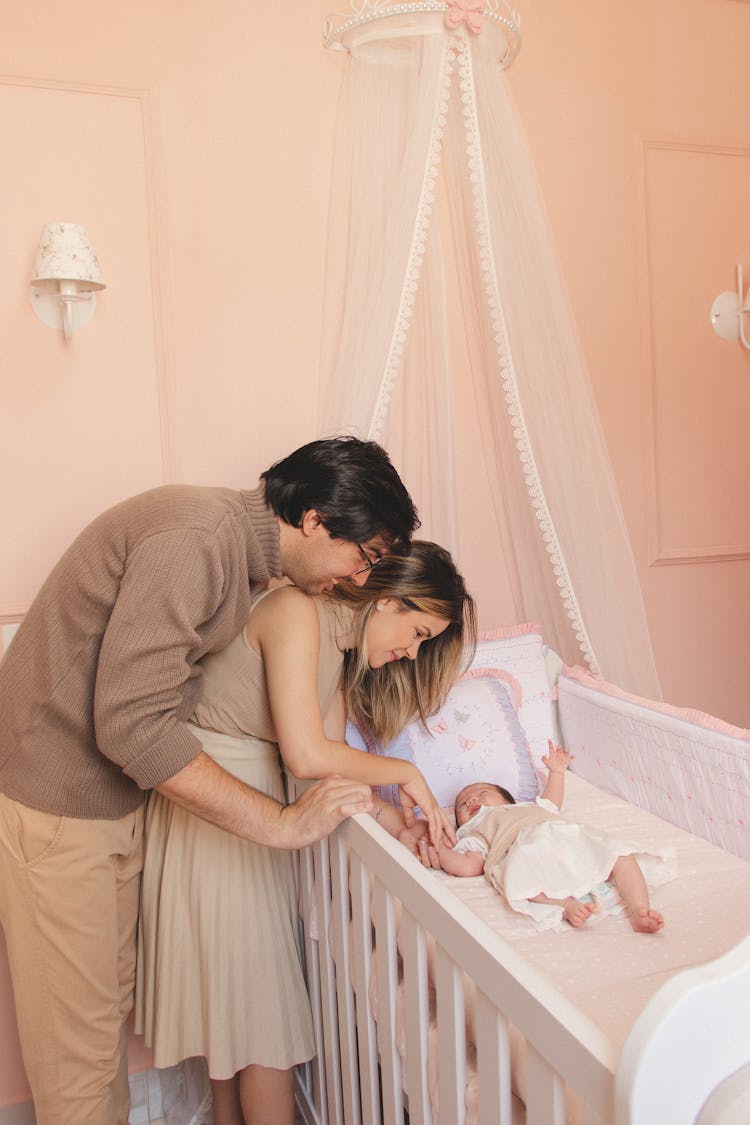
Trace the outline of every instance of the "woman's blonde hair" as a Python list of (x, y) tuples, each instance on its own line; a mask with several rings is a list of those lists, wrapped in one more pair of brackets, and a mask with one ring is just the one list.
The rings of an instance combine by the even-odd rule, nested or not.
[[(472, 659), (476, 641), (476, 617), (474, 603), (449, 553), (437, 544), (415, 539), (407, 555), (387, 555), (371, 572), (365, 585), (339, 582), (330, 596), (354, 608), (356, 641), (353, 648), (345, 654), (342, 676), (342, 686), (349, 714), (356, 722), (364, 724), (380, 742), (387, 743), (417, 716), (424, 722), (440, 707), (448, 691), (464, 666)], [(448, 627), (437, 636), (420, 644), (416, 660), (402, 659), (376, 669), (369, 668), (365, 630), (378, 601), (386, 597), (400, 600), (405, 610), (417, 610), (448, 620)]]

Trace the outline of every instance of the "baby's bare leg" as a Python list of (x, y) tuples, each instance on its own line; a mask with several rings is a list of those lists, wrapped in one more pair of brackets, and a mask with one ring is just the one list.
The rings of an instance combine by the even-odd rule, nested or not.
[(542, 893), (528, 900), (538, 903), (561, 906), (563, 910), (563, 918), (575, 927), (580, 927), (588, 920), (592, 913), (596, 913), (598, 907), (595, 901), (590, 903), (581, 902), (572, 896), (563, 900), (550, 898)]
[(614, 866), (611, 876), (620, 895), (624, 902), (631, 926), (635, 932), (655, 933), (663, 927), (663, 917), (657, 912), (651, 909), (647, 887), (639, 865), (632, 855), (620, 856)]

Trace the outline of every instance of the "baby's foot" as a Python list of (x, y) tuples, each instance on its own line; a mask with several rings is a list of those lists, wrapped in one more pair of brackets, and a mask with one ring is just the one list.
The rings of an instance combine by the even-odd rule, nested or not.
[(595, 902), (582, 902), (572, 897), (568, 897), (565, 901), (563, 908), (563, 918), (573, 926), (578, 927), (582, 926), (597, 909)]
[(648, 933), (655, 933), (662, 929), (664, 924), (663, 917), (656, 911), (642, 907), (631, 912), (630, 917), (631, 927), (635, 932)]

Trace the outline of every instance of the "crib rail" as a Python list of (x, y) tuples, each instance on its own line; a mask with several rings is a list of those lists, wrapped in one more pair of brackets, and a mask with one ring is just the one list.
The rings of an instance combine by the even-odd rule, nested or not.
[[(327, 1125), (403, 1125), (407, 1108), (409, 1125), (462, 1125), (468, 1118), (482, 1125), (511, 1125), (514, 1115), (511, 1093), (511, 1035), (523, 1037), (526, 1125), (565, 1125), (565, 1085), (575, 1091), (584, 1125), (613, 1120), (616, 1050), (603, 1034), (482, 921), (467, 915), (461, 902), (369, 817), (354, 817), (329, 838), (303, 853), (300, 873), (309, 978), (314, 1009), (318, 1000), (319, 1057), (306, 1079), (326, 1095), (310, 1120)], [(318, 941), (308, 937), (317, 929)]]

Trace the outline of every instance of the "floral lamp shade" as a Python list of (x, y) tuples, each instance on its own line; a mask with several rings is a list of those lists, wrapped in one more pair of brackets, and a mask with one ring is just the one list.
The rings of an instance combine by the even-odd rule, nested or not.
[(77, 281), (79, 291), (101, 290), (106, 287), (102, 271), (88, 234), (83, 226), (73, 223), (54, 222), (43, 225), (32, 278), (32, 285), (51, 284), (62, 280)]
[(43, 226), (32, 275), (32, 303), (35, 311), (43, 322), (53, 327), (63, 328), (66, 340), (70, 340), (74, 328), (80, 328), (92, 318), (95, 307), (95, 291), (104, 289), (106, 285), (100, 265), (85, 227), (75, 223), (51, 222)]

